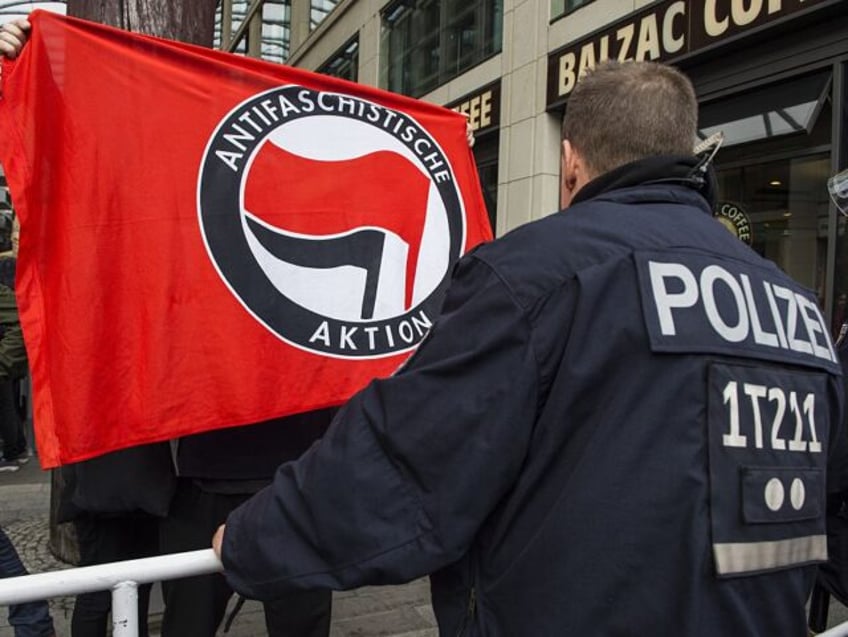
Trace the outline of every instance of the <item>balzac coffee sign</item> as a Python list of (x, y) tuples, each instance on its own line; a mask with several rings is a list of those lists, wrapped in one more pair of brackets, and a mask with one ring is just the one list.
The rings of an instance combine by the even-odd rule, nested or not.
[(667, 61), (707, 47), (722, 40), (818, 4), (824, 4), (829, 0), (666, 0), (654, 4), (582, 40), (555, 51), (549, 55), (547, 103), (548, 109), (564, 103), (581, 75), (600, 61), (607, 59)]

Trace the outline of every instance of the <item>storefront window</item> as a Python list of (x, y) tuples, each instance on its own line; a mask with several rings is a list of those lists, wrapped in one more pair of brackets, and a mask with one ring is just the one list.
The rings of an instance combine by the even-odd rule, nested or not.
[(761, 255), (775, 262), (794, 279), (816, 292), (822, 307), (825, 301), (825, 278), (828, 220), (828, 194), (823, 187), (829, 175), (830, 163), (829, 154), (823, 153), (722, 169), (718, 170), (720, 201), (735, 204), (750, 221), (752, 247)]
[(554, 18), (571, 12), (593, 1), (591, 0), (552, 0), (551, 9), (552, 7), (551, 16)]
[(466, 116), (468, 124), (473, 132), (475, 141), (473, 151), (483, 197), (487, 210), (492, 231), (496, 231), (496, 219), (498, 187), (499, 129), (501, 114), (501, 82), (498, 80), (463, 96), (446, 106)]
[(318, 70), (318, 72), (340, 78), (356, 82), (358, 79), (358, 55), (359, 41), (357, 36), (338, 51), (323, 65)]
[[(720, 206), (729, 207), (737, 220), (744, 219), (751, 230), (747, 238), (754, 250), (777, 265), (801, 284), (814, 291), (822, 308), (828, 308), (827, 270), (828, 238), (831, 221), (826, 183), (831, 173), (831, 128), (830, 73), (795, 80), (701, 107), (700, 134), (705, 136), (716, 130), (724, 130), (727, 140), (716, 159)], [(843, 236), (846, 225), (842, 219), (837, 228), (838, 236)]]
[(480, 137), (476, 142), (473, 150), (482, 192), (493, 234), (496, 230), (497, 193), (498, 177), (499, 136), (496, 130), (489, 134)]
[(390, 5), (383, 14), (382, 50), (383, 54), (382, 85), (390, 90), (418, 97), (453, 78), (501, 49), (503, 4), (500, 0), (401, 0)]

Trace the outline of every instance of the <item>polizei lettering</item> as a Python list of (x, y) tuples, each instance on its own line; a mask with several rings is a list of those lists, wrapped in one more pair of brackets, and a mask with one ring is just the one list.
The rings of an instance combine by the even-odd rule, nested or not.
[(723, 261), (700, 255), (687, 256), (685, 261), (673, 261), (638, 254), (637, 259), (644, 302), (643, 307), (653, 349), (659, 351), (718, 352), (798, 363), (833, 369), (838, 365), (826, 323), (815, 301), (790, 280), (775, 272), (762, 273), (732, 261)]

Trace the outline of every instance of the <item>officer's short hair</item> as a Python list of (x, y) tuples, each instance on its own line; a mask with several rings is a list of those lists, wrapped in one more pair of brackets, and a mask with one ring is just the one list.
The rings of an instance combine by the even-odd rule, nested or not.
[(697, 101), (691, 81), (682, 73), (671, 66), (649, 62), (623, 62), (608, 61), (598, 65), (580, 80), (568, 100), (562, 131), (563, 135), (582, 156), (595, 176), (605, 173), (621, 165), (651, 156), (674, 155), (691, 155), (696, 136), (697, 118)]

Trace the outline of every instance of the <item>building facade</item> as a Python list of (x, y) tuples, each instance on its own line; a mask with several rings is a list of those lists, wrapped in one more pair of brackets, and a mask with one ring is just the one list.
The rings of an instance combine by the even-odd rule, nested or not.
[(848, 0), (395, 0), (220, 0), (216, 47), (322, 72), (420, 98), (465, 112), (476, 132), (475, 154), (484, 195), (496, 235), (557, 210), (559, 197), (560, 129), (569, 94), (580, 74), (603, 58), (660, 60), (680, 66), (693, 80), (700, 103), (700, 136), (721, 130), (727, 139), (716, 158), (721, 198), (715, 214), (731, 231), (816, 293), (836, 329), (848, 315), (848, 240), (845, 221), (828, 200), (826, 178), (848, 165)]
[(848, 243), (844, 221), (828, 198), (826, 178), (848, 165), (848, 0), (437, 0), (341, 0), (320, 23), (305, 25), (309, 4), (297, 10), (299, 0), (293, 0), (289, 64), (333, 74), (451, 107), (466, 113), (478, 134), (474, 151), (496, 235), (557, 210), (559, 196), (560, 126), (569, 95), (581, 73), (604, 58), (661, 60), (677, 65), (692, 78), (699, 98), (701, 137), (721, 129), (726, 139), (716, 161), (720, 185), (719, 220), (743, 240), (815, 292), (836, 329), (846, 317), (848, 293)]

